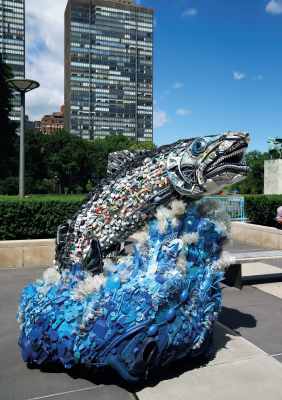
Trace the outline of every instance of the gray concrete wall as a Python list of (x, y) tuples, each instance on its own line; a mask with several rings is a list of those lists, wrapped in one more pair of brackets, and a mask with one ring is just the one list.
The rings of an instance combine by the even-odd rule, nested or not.
[(44, 266), (49, 267), (53, 262), (54, 257), (55, 253), (55, 239), (41, 239), (37, 240), (20, 240), (0, 241), (0, 268), (30, 267), (39, 266)]
[[(53, 263), (55, 252), (55, 239), (40, 239), (38, 240), (26, 240), (0, 241), (0, 268), (8, 268), (27, 267), (44, 266), (49, 267)], [(282, 250), (282, 231), (275, 228), (266, 227), (243, 222), (232, 221), (232, 234), (234, 240), (251, 244), (258, 245), (277, 250)], [(143, 237), (143, 231), (139, 236), (135, 233), (137, 241), (142, 234)]]
[(282, 159), (279, 159), (275, 160), (265, 160), (264, 163), (264, 194), (282, 194)]
[(282, 230), (275, 228), (257, 225), (249, 223), (242, 222), (232, 221), (231, 228), (233, 239), (234, 240), (251, 244), (263, 246), (273, 249), (280, 250), (282, 249)]

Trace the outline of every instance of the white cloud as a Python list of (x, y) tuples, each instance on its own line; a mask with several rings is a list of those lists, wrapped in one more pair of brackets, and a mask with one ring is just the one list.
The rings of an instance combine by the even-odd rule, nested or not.
[(282, 14), (282, 0), (271, 0), (266, 6), (266, 11), (274, 15), (277, 15)]
[(41, 119), (45, 114), (49, 114), (55, 111), (60, 111), (60, 107), (64, 104), (64, 11), (68, 0), (57, 2), (57, 0), (49, 0), (47, 8), (45, 0), (29, 0), (26, 4), (26, 78), (37, 80), (40, 84), (40, 88), (33, 91), (26, 95), (26, 114), (30, 116), (30, 120), (37, 119)]
[(154, 99), (153, 104), (157, 104), (157, 101), (155, 100)]
[(161, 97), (159, 98), (164, 99), (166, 95), (170, 94), (170, 91), (166, 91), (168, 90), (164, 91)]
[(181, 116), (188, 115), (193, 113), (193, 111), (181, 109), (180, 109), (176, 111), (176, 114)]
[(241, 73), (234, 71), (233, 70), (234, 75), (234, 79), (237, 80), (239, 80), (247, 76), (243, 73)]
[(197, 10), (194, 8), (190, 8), (186, 10), (181, 16), (183, 18), (188, 18), (194, 16), (198, 14)]
[(170, 118), (166, 115), (166, 112), (159, 109), (157, 109), (157, 110), (153, 112), (153, 127), (156, 128), (163, 126), (166, 123), (170, 123), (172, 122)]
[(154, 27), (158, 26), (157, 25), (157, 19), (155, 16), (153, 22)]
[(186, 1), (184, 0), (180, 0), (174, 3), (175, 7), (178, 7)]
[(266, 78), (261, 75), (258, 75), (253, 78), (256, 80), (262, 80)]
[(179, 83), (177, 82), (171, 87), (179, 89), (183, 88), (184, 84), (183, 86), (183, 83)]

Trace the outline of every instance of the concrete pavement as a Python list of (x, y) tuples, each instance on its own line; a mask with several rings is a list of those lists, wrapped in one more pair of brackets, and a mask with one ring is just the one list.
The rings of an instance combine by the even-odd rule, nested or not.
[(15, 269), (0, 269), (0, 302), (1, 306), (0, 337), (0, 358), (1, 362), (0, 377), (0, 400), (22, 400), (42, 398), (69, 399), (106, 399), (115, 398), (119, 400), (134, 400), (130, 391), (123, 388), (123, 380), (119, 386), (121, 379), (116, 372), (111, 369), (107, 377), (90, 375), (87, 371), (76, 368), (67, 370), (58, 364), (50, 364), (44, 365), (40, 368), (23, 362), (21, 355), (21, 350), (17, 343), (19, 335), (19, 325), (16, 320), (16, 316), (19, 300), (21, 295), (22, 287), (42, 277), (45, 268), (19, 268)]
[(267, 399), (276, 400), (281, 400), (282, 386), (282, 364), (269, 356), (264, 352), (241, 337), (236, 335), (218, 322), (215, 326), (215, 354), (208, 363), (201, 363), (200, 360), (181, 360), (173, 364), (170, 371), (166, 370), (158, 376), (151, 376), (146, 387), (137, 391), (137, 395), (140, 400), (185, 400), (188, 398), (192, 398), (200, 400), (242, 399), (255, 400), (263, 400)]

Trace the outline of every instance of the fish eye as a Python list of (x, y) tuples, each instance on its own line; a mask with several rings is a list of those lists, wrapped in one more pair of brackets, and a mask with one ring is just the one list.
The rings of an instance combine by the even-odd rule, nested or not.
[(205, 140), (203, 139), (197, 139), (192, 145), (191, 150), (192, 154), (196, 156), (202, 153), (205, 149), (207, 144)]

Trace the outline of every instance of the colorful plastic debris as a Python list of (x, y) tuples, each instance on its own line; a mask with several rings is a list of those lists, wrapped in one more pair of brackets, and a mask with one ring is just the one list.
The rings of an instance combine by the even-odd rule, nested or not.
[(146, 371), (169, 365), (174, 360), (203, 353), (208, 354), (212, 351), (213, 337), (212, 327), (220, 312), (222, 303), (220, 282), (223, 280), (224, 270), (233, 260), (222, 251), (222, 242), (230, 240), (230, 225), (226, 215), (203, 214), (212, 209), (208, 199), (197, 208), (193, 201), (187, 205), (175, 199), (170, 208), (161, 207), (157, 214), (157, 220), (150, 224), (148, 235), (135, 251), (135, 256), (122, 257), (117, 266), (109, 261), (105, 265), (104, 274), (92, 275), (82, 269), (82, 265), (77, 265), (70, 271), (64, 269), (61, 275), (55, 267), (45, 271), (43, 278), (23, 289), (18, 316), (21, 326), (21, 333), (19, 341), (24, 361), (40, 364), (51, 362), (59, 362), (69, 369), (75, 364), (81, 364), (96, 371), (108, 366), (117, 370), (124, 379), (134, 382)]

